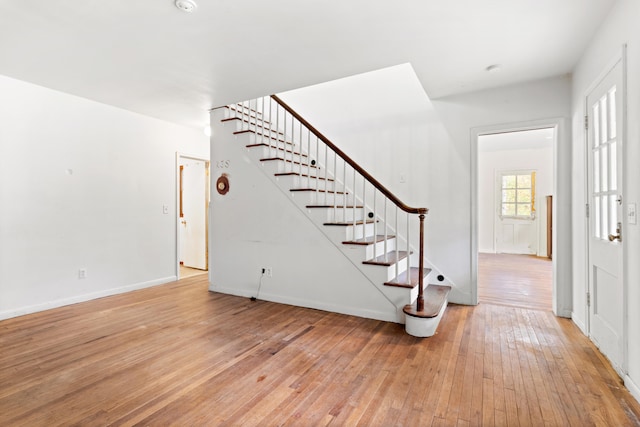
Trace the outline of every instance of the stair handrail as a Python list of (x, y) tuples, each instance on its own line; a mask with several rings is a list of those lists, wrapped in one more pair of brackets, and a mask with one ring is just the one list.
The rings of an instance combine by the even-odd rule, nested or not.
[(417, 208), (408, 206), (382, 184), (378, 181), (356, 162), (307, 121), (280, 98), (276, 95), (271, 95), (272, 98), (322, 141), (359, 173), (364, 177), (399, 208), (408, 213), (415, 214), (428, 214), (428, 208)]
[[(353, 168), (398, 207), (405, 212), (412, 214), (418, 214), (420, 222), (419, 227), (420, 248), (419, 246), (418, 296), (416, 302), (416, 309), (419, 312), (424, 310), (424, 279), (423, 275), (424, 267), (424, 222), (425, 216), (428, 212), (428, 208), (417, 208), (408, 206), (377, 180), (349, 156), (345, 153), (299, 114), (275, 94), (274, 94), (270, 97), (294, 117), (312, 133)], [(409, 275), (409, 270), (407, 270), (407, 278)]]

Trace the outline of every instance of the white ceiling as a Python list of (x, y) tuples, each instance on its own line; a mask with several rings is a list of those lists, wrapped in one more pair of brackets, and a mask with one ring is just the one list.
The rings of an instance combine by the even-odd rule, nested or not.
[[(179, 11), (170, 0), (0, 0), (0, 74), (189, 126), (205, 126), (208, 108), (263, 95), (289, 90), (409, 62), (430, 99), (569, 73), (615, 0), (304, 0), (197, 0), (198, 8), (192, 15)], [(502, 71), (489, 73), (484, 68), (499, 62)]]

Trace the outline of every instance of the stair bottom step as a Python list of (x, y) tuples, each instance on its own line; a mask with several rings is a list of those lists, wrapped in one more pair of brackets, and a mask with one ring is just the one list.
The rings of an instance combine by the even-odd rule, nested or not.
[(406, 305), (403, 310), (408, 316), (420, 318), (432, 318), (438, 316), (443, 307), (446, 303), (448, 294), (451, 290), (451, 286), (435, 285), (429, 284), (424, 291), (424, 309), (420, 311), (417, 310), (415, 303), (413, 304)]

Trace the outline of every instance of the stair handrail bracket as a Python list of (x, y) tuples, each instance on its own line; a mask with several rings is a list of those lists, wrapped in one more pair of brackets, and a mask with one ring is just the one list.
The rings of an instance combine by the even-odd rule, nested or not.
[[(325, 191), (323, 196), (325, 204), (334, 207), (335, 216), (342, 212), (344, 222), (352, 223), (354, 227), (354, 242), (360, 237), (356, 235), (357, 225), (362, 229), (362, 240), (367, 241), (365, 230), (368, 224), (373, 227), (373, 258), (386, 260), (391, 259), (404, 261), (395, 261), (395, 280), (399, 281), (400, 274), (405, 271), (404, 279), (407, 285), (411, 285), (412, 271), (410, 263), (411, 255), (409, 215), (418, 215), (419, 223), (419, 260), (416, 307), (404, 307), (404, 312), (419, 313), (424, 310), (424, 245), (424, 219), (429, 209), (422, 207), (412, 207), (406, 204), (382, 184), (286, 103), (276, 95), (271, 95), (271, 99), (284, 110), (282, 118), (276, 105), (276, 115), (269, 104), (267, 111), (262, 98), (262, 121), (268, 115), (270, 123), (274, 117), (277, 128), (282, 124), (285, 141), (290, 134), (292, 147), (297, 146), (301, 154), (306, 149), (306, 169), (301, 155), (299, 160), (299, 176), (312, 176), (310, 166), (313, 161), (323, 165), (325, 182), (330, 179), (334, 181), (334, 194), (331, 199), (328, 195), (329, 191)], [(396, 236), (399, 232), (398, 209), (406, 213), (406, 252), (399, 250), (400, 243), (397, 238), (390, 253), (387, 247), (388, 229), (395, 230)], [(384, 234), (382, 255), (378, 253), (376, 241), (379, 232)], [(396, 206), (395, 214), (388, 218), (387, 199)], [(360, 203), (363, 210), (363, 218), (361, 222), (356, 221), (356, 207)], [(347, 210), (353, 208), (353, 218), (348, 218)], [(338, 202), (338, 190), (341, 190), (342, 202)], [(322, 172), (316, 169), (316, 177), (323, 177)], [(372, 214), (366, 214), (367, 207), (372, 206)], [(290, 162), (294, 163), (298, 161), (292, 154)], [(353, 193), (350, 202), (347, 202), (349, 193)], [(260, 107), (256, 99), (256, 111)], [(382, 195), (382, 199), (378, 201), (378, 193)], [(292, 117), (290, 123), (286, 114)], [(316, 192), (319, 190), (316, 178)], [(320, 148), (320, 140), (325, 146)], [(287, 151), (283, 155), (287, 161)], [(378, 222), (382, 222), (382, 231)], [(346, 169), (348, 164), (352, 171)], [(362, 177), (358, 183), (357, 176)], [(329, 156), (329, 150), (334, 154)], [(373, 188), (368, 188), (367, 183)]]

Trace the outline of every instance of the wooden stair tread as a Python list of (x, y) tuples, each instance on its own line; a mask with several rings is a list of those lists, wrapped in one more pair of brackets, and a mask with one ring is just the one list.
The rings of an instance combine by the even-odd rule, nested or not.
[(293, 192), (316, 192), (332, 194), (347, 194), (339, 190), (338, 192), (331, 190), (318, 189), (310, 188), (295, 188), (288, 191)]
[(266, 120), (263, 122), (260, 118), (258, 123), (253, 115), (250, 117), (254, 120), (252, 120), (251, 121), (237, 117), (232, 117), (221, 119), (221, 122), (228, 122), (236, 120), (239, 120), (250, 125), (253, 125), (258, 126), (264, 129), (268, 130), (270, 129), (272, 133), (277, 133), (281, 135), (285, 134), (281, 131), (277, 131), (274, 129), (270, 128), (264, 125), (268, 125), (272, 124), (268, 121)]
[(304, 166), (316, 169), (318, 167), (313, 165), (301, 164), (300, 162), (289, 160), (291, 159), (286, 159), (278, 157), (273, 157), (269, 158), (265, 158), (259, 160), (262, 162), (269, 161), (282, 161), (295, 164)]
[[(335, 180), (331, 178), (318, 177), (305, 174), (301, 174), (297, 172), (283, 172), (281, 173), (277, 173), (273, 175), (278, 176), (297, 176), (316, 179), (329, 181), (333, 182)], [(315, 168), (315, 166), (311, 165), (308, 166), (313, 167)], [(304, 165), (302, 166), (307, 166), (307, 165), (302, 164)]]
[(416, 303), (407, 305), (403, 309), (404, 313), (410, 316), (422, 318), (431, 318), (436, 317), (442, 308), (452, 287), (448, 286), (429, 284), (424, 291), (424, 310), (418, 312), (416, 308)]
[(331, 208), (332, 209), (334, 208), (341, 209), (345, 208), (350, 209), (356, 208), (359, 209), (364, 207), (360, 205), (353, 206), (353, 205), (349, 206), (349, 205), (345, 206), (341, 205), (306, 205), (305, 207), (309, 209), (319, 208), (323, 208), (327, 209)]
[(308, 157), (308, 155), (307, 154), (295, 152), (289, 149), (286, 149), (278, 147), (270, 146), (269, 144), (263, 143), (255, 143), (257, 144), (252, 144), (246, 145), (247, 148), (264, 147), (277, 150), (279, 151), (283, 151), (290, 154), (297, 155), (304, 157)]
[[(367, 237), (350, 241), (344, 241), (341, 243), (348, 245), (360, 245), (365, 246), (384, 241), (386, 237), (383, 235), (379, 235), (375, 236), (367, 236)], [(389, 239), (395, 238), (395, 236), (387, 235), (386, 238)]]
[[(419, 285), (419, 267), (410, 267), (410, 283), (407, 283), (407, 273), (406, 271), (402, 273), (394, 280), (384, 283), (385, 286), (391, 286), (407, 288), (411, 289)], [(422, 277), (425, 278), (432, 270), (429, 268), (424, 268)]]
[(270, 139), (289, 145), (293, 145), (292, 142), (286, 140), (279, 137), (275, 135), (269, 136), (268, 133), (263, 133), (252, 130), (248, 129), (250, 130), (242, 130), (233, 132), (234, 135), (238, 135), (248, 133), (253, 133), (257, 135), (258, 136), (262, 136), (268, 139)]
[(406, 251), (398, 251), (397, 254), (395, 250), (388, 252), (385, 256), (385, 254), (379, 256), (371, 260), (363, 261), (363, 264), (372, 265), (390, 266), (406, 258), (408, 254)]
[[(350, 226), (355, 225), (353, 221), (349, 222), (334, 222), (325, 223), (322, 225), (329, 226)], [(355, 222), (356, 225), (360, 225), (364, 224), (364, 221), (360, 220)], [(375, 222), (372, 220), (367, 220), (366, 223), (368, 224), (372, 224)]]

